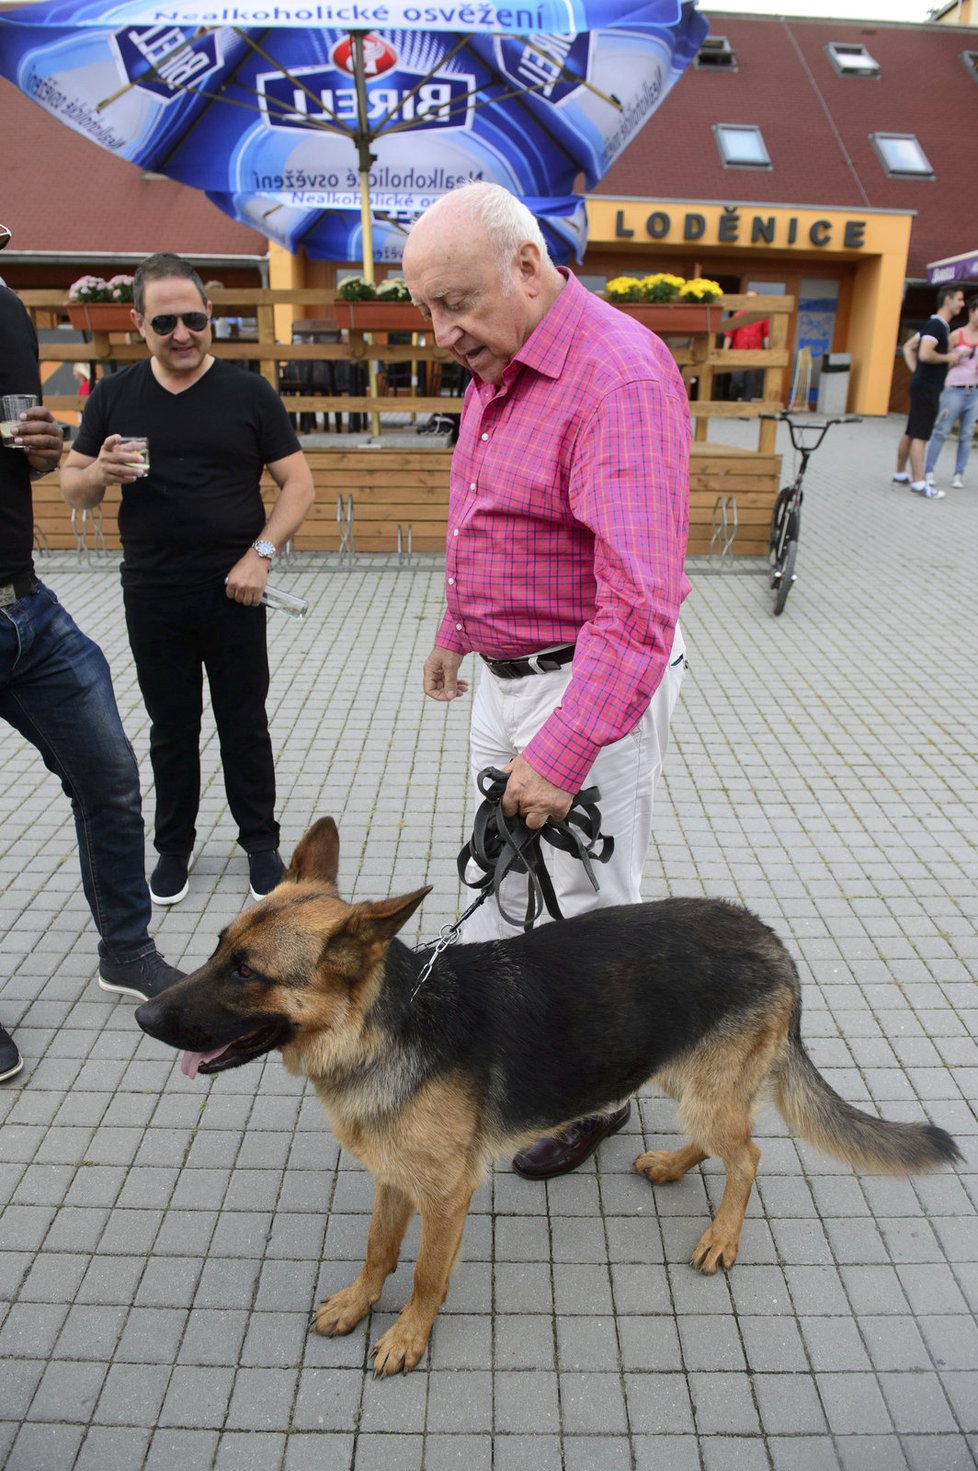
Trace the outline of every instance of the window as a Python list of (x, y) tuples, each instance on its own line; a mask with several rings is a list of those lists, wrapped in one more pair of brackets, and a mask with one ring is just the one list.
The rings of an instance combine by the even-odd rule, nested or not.
[(836, 71), (841, 75), (856, 75), (868, 77), (880, 77), (880, 66), (862, 44), (836, 43), (829, 43), (825, 49)]
[(728, 39), (722, 36), (708, 36), (702, 44), (695, 58), (695, 67), (702, 68), (737, 70), (737, 59)]
[(760, 128), (752, 125), (713, 124), (713, 131), (723, 164), (727, 167), (747, 167), (768, 169), (772, 167)]
[(934, 178), (934, 171), (915, 136), (886, 133), (870, 133), (870, 138), (888, 177), (907, 177)]

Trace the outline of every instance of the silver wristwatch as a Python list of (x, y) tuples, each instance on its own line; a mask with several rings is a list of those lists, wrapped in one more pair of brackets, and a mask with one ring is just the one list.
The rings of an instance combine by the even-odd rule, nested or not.
[(260, 538), (253, 543), (253, 548), (257, 553), (261, 557), (269, 562), (276, 556), (277, 549), (273, 543), (266, 539)]

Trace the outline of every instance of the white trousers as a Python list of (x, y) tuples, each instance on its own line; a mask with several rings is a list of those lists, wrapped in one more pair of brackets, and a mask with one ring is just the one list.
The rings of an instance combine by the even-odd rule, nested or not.
[[(543, 843), (542, 849), (562, 914), (567, 917), (599, 907), (639, 902), (644, 867), (651, 836), (654, 793), (666, 751), (672, 714), (680, 692), (685, 664), (685, 644), (678, 625), (666, 670), (645, 715), (627, 736), (600, 751), (584, 784), (600, 788), (601, 833), (614, 836), (614, 852), (608, 863), (593, 865), (600, 887), (595, 894), (580, 861)], [(483, 668), (472, 709), (470, 755), (473, 781), (485, 767), (503, 768), (524, 748), (561, 701), (571, 676), (571, 665), (557, 671), (510, 680), (501, 679)], [(494, 898), (488, 899), (465, 924), (462, 937), (466, 943), (508, 937), (522, 932), (519, 924), (510, 925), (500, 913)], [(509, 875), (502, 883), (504, 908), (517, 922), (526, 911), (527, 884), (525, 875)]]

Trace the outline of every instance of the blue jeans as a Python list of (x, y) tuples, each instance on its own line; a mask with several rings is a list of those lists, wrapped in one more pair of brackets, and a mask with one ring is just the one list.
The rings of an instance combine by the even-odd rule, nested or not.
[(37, 747), (47, 767), (58, 777), (71, 802), (76, 828), (83, 888), (100, 938), (100, 957), (124, 962), (150, 953), (156, 948), (148, 933), (151, 905), (144, 870), (144, 838), (137, 763), (119, 717), (107, 661), (98, 646), (82, 633), (51, 590), (39, 583), (36, 593), (0, 609), (0, 715)]
[(951, 386), (944, 389), (941, 395), (938, 414), (928, 446), (925, 465), (925, 473), (931, 473), (935, 468), (943, 445), (955, 421), (959, 419), (959, 428), (956, 454), (955, 475), (963, 475), (968, 461), (978, 414), (978, 389)]

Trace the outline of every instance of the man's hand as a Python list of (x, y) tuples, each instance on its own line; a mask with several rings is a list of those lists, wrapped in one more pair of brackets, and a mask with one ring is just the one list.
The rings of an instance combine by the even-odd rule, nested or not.
[(531, 830), (542, 828), (549, 817), (558, 821), (566, 817), (572, 805), (573, 795), (552, 784), (535, 770), (522, 756), (518, 756), (502, 769), (510, 775), (500, 805), (505, 816), (521, 815)]
[(458, 671), (463, 655), (436, 645), (425, 662), (423, 670), (423, 685), (425, 694), (438, 701), (447, 702), (452, 700), (468, 691), (469, 685), (467, 681), (458, 678)]
[(24, 448), (32, 468), (39, 470), (51, 470), (59, 463), (64, 438), (62, 428), (54, 419), (50, 410), (43, 406), (32, 406), (21, 417), (17, 440)]
[(230, 571), (226, 580), (226, 596), (238, 603), (253, 607), (259, 604), (268, 580), (269, 562), (251, 547)]
[(144, 477), (145, 465), (137, 449), (127, 448), (128, 442), (121, 434), (112, 434), (105, 439), (96, 461), (98, 475), (105, 486), (112, 484), (130, 484)]

